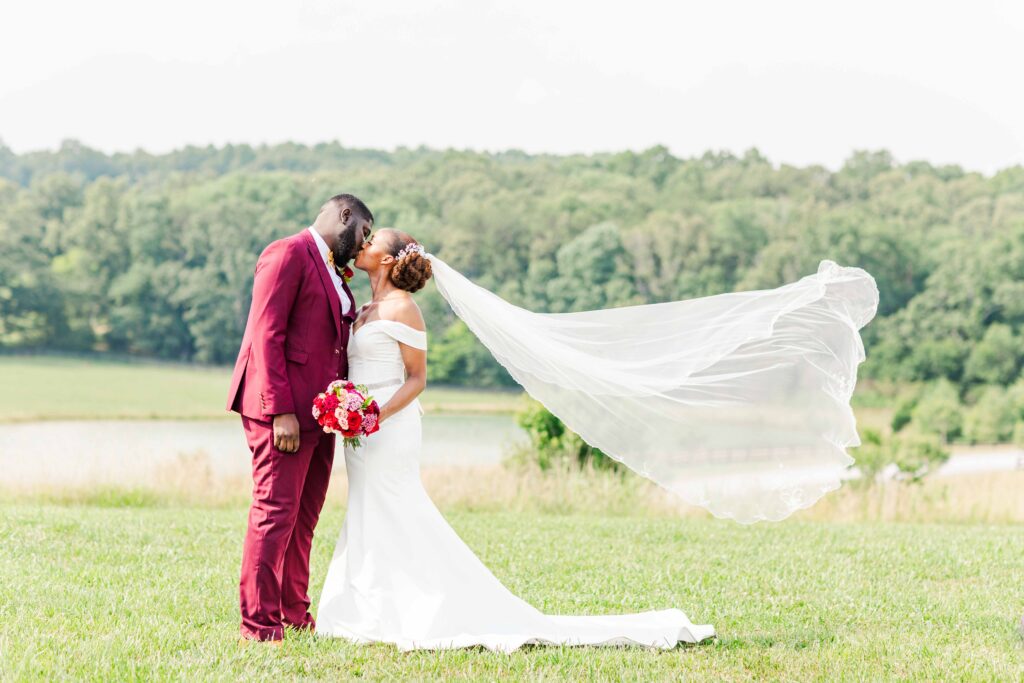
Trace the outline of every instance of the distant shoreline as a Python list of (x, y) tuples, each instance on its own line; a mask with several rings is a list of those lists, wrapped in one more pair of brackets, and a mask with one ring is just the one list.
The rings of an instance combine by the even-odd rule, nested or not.
[[(146, 420), (214, 420), (237, 419), (236, 414), (223, 410), (231, 367), (143, 360), (125, 361), (110, 358), (48, 354), (0, 354), (0, 385), (6, 389), (0, 393), (0, 424), (18, 424), (32, 422), (109, 420), (137, 421)], [(432, 385), (422, 394), (421, 403), (427, 412), (436, 414), (513, 415), (521, 404), (523, 390), (460, 387)]]

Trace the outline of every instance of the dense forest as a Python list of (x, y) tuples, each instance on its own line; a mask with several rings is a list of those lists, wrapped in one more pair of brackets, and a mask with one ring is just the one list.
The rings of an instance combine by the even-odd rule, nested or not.
[[(16, 154), (0, 143), (0, 350), (98, 352), (218, 364), (233, 362), (246, 317), (255, 260), (266, 243), (309, 225), (325, 198), (342, 191), (363, 197), (377, 216), (377, 225), (408, 230), (432, 251), (482, 285), (524, 308), (555, 312), (681, 299), (737, 290), (772, 287), (814, 272), (823, 257), (865, 268), (876, 277), (881, 294), (879, 317), (864, 330), (869, 357), (862, 375), (899, 381), (946, 379), (963, 394), (975, 387), (1013, 384), (1024, 363), (1024, 167), (1012, 167), (989, 177), (953, 166), (895, 162), (887, 151), (855, 152), (839, 170), (773, 164), (756, 150), (679, 159), (660, 146), (636, 153), (560, 156), (407, 149), (391, 152), (344, 148), (340, 144), (191, 147), (158, 156), (144, 152), (107, 155), (69, 140), (57, 151)], [(430, 369), (432, 381), (487, 386), (510, 381), (430, 286), (419, 296), (431, 332)], [(368, 291), (362, 283), (356, 298), (365, 301)]]

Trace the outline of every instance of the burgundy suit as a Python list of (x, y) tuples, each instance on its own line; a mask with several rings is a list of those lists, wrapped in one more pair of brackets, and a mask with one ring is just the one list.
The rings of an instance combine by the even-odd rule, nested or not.
[[(252, 302), (240, 351), (233, 373), (227, 408), (241, 414), (244, 432), (253, 455), (253, 495), (243, 553), (240, 587), (242, 635), (258, 639), (281, 639), (284, 625), (313, 629), (316, 625), (308, 610), (309, 557), (313, 532), (325, 499), (335, 448), (334, 435), (324, 433), (311, 414), (313, 398), (335, 379), (347, 377), (347, 342), (356, 307), (350, 289), (344, 285), (350, 311), (342, 316), (340, 298), (312, 235), (307, 230), (274, 242), (263, 251), (256, 265)], [(300, 425), (300, 446), (297, 453), (281, 453), (273, 444), (273, 415), (295, 413)]]

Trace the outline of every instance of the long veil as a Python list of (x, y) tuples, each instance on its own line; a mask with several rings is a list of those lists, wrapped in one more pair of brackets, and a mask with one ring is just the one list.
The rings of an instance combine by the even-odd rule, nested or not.
[(457, 314), (520, 385), (588, 443), (694, 505), (742, 523), (783, 519), (840, 486), (842, 474), (854, 461), (845, 450), (860, 443), (850, 402), (864, 350), (859, 330), (875, 316), (879, 294), (874, 280), (866, 271), (822, 261), (816, 273), (775, 289), (723, 294), (682, 301), (564, 314), (539, 314), (517, 307), (475, 284), (436, 257), (428, 254), (437, 287)]

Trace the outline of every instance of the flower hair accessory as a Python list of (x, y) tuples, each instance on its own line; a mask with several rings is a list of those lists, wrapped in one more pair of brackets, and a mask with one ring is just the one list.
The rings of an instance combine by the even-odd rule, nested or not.
[(411, 242), (402, 248), (396, 257), (396, 260), (400, 260), (409, 254), (414, 252), (425, 256), (425, 250), (419, 243)]

